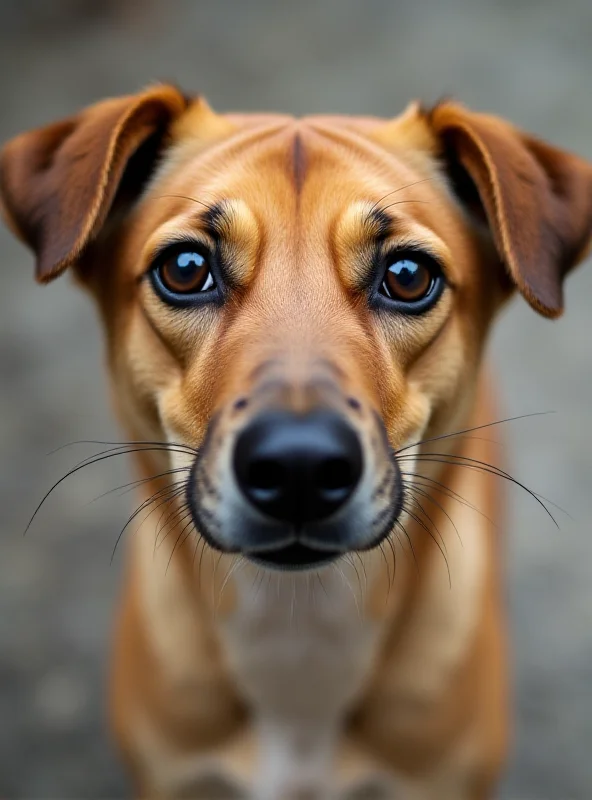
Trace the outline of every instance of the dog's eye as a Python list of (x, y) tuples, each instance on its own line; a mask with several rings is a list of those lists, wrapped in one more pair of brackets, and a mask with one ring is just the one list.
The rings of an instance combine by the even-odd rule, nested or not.
[(198, 248), (193, 249), (188, 247), (167, 253), (157, 261), (153, 271), (155, 276), (165, 289), (172, 294), (179, 295), (195, 294), (205, 292), (214, 287), (214, 282), (207, 255)]
[(387, 265), (379, 292), (384, 296), (402, 306), (409, 306), (409, 310), (425, 310), (438, 299), (443, 283), (443, 279), (441, 271), (435, 260), (426, 254), (413, 252), (411, 253), (400, 253), (392, 255), (386, 261)]
[(406, 302), (415, 302), (426, 296), (429, 292), (433, 282), (433, 278), (431, 272), (426, 265), (420, 263), (410, 258), (402, 258), (395, 261), (388, 266), (382, 286), (384, 294), (391, 299), (397, 299)]

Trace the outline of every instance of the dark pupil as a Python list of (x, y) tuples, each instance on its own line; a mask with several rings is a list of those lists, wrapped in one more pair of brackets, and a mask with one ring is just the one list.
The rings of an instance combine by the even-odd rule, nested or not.
[(177, 254), (172, 276), (175, 280), (181, 283), (186, 282), (192, 282), (195, 278), (195, 273), (205, 265), (205, 260), (203, 256), (195, 252), (185, 252)]
[(398, 283), (402, 288), (411, 290), (423, 283), (420, 268), (418, 264), (409, 260), (402, 260), (397, 262), (389, 268), (389, 271), (395, 275)]

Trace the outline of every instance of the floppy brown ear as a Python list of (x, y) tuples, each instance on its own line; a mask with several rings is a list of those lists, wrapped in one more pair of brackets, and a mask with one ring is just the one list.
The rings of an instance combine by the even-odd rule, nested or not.
[[(18, 236), (35, 251), (37, 258), (36, 278), (44, 283), (52, 280), (77, 261), (87, 246), (99, 232), (108, 215), (128, 163), (142, 145), (161, 138), (171, 121), (180, 115), (189, 102), (175, 87), (160, 84), (137, 95), (107, 100), (87, 108), (77, 115), (49, 126), (24, 133), (7, 143), (0, 154), (0, 191), (7, 220)], [(157, 146), (150, 149), (155, 158)]]
[(428, 119), (442, 146), (442, 155), (462, 184), (468, 177), (479, 197), (498, 251), (514, 283), (533, 308), (547, 317), (558, 317), (563, 311), (562, 281), (566, 273), (585, 256), (592, 231), (592, 165), (573, 155), (551, 146), (519, 130), (500, 118), (470, 111), (457, 103), (443, 102), (428, 113)]

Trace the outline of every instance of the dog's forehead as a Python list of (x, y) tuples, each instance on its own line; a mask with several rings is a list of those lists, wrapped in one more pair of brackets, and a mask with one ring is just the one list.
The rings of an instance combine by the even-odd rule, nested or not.
[[(345, 215), (358, 231), (364, 216), (363, 202), (369, 207), (394, 190), (415, 185), (414, 198), (433, 187), (437, 172), (424, 116), (414, 105), (401, 116), (390, 121), (370, 117), (314, 116), (299, 118), (276, 114), (216, 114), (202, 101), (197, 101), (172, 129), (169, 148), (147, 194), (185, 199), (155, 204), (153, 223), (160, 224), (180, 213), (197, 219), (206, 206), (218, 208), (233, 200), (248, 213), (231, 215), (233, 220), (254, 232), (253, 219), (277, 242), (295, 236), (304, 224), (309, 240), (315, 232), (325, 238), (328, 232), (337, 230), (339, 220)], [(417, 211), (423, 207), (407, 205), (406, 209)], [(353, 207), (358, 207), (358, 214), (350, 213)]]
[(362, 167), (358, 174), (383, 173), (390, 157), (390, 168), (395, 167), (392, 156), (395, 152), (402, 167), (429, 170), (437, 145), (425, 115), (417, 104), (412, 104), (399, 116), (389, 120), (379, 118), (332, 115), (316, 115), (299, 118), (282, 114), (216, 114), (202, 99), (195, 102), (174, 126), (171, 138), (173, 145), (169, 162), (169, 174), (176, 166), (186, 173), (191, 161), (202, 175), (209, 175), (220, 180), (239, 178), (244, 182), (250, 165), (258, 170), (258, 178), (283, 172), (292, 182), (296, 190), (300, 191), (309, 175), (330, 169), (333, 175), (341, 168), (340, 178), (356, 178), (355, 167)]
[(390, 221), (396, 219), (399, 232), (411, 237), (458, 227), (453, 206), (442, 208), (443, 178), (434, 155), (432, 138), (425, 116), (417, 106), (411, 106), (401, 116), (390, 121), (368, 117), (312, 116), (301, 118), (275, 114), (217, 115), (201, 101), (195, 103), (172, 129), (169, 148), (146, 193), (134, 229), (149, 242), (149, 252), (164, 239), (178, 237), (181, 230), (190, 238), (192, 230), (212, 229), (212, 221), (218, 234), (237, 251), (234, 260), (243, 264), (240, 282), (269, 263), (294, 262), (294, 257), (317, 264), (325, 256), (343, 261), (344, 254), (354, 254), (377, 239), (376, 227), (368, 224), (373, 211), (386, 204)]

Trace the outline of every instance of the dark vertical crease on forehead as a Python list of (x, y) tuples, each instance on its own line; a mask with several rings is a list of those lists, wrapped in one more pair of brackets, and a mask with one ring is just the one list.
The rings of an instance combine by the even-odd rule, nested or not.
[(300, 133), (296, 132), (293, 139), (292, 148), (292, 162), (293, 178), (297, 193), (301, 191), (306, 175), (307, 159), (306, 154)]

